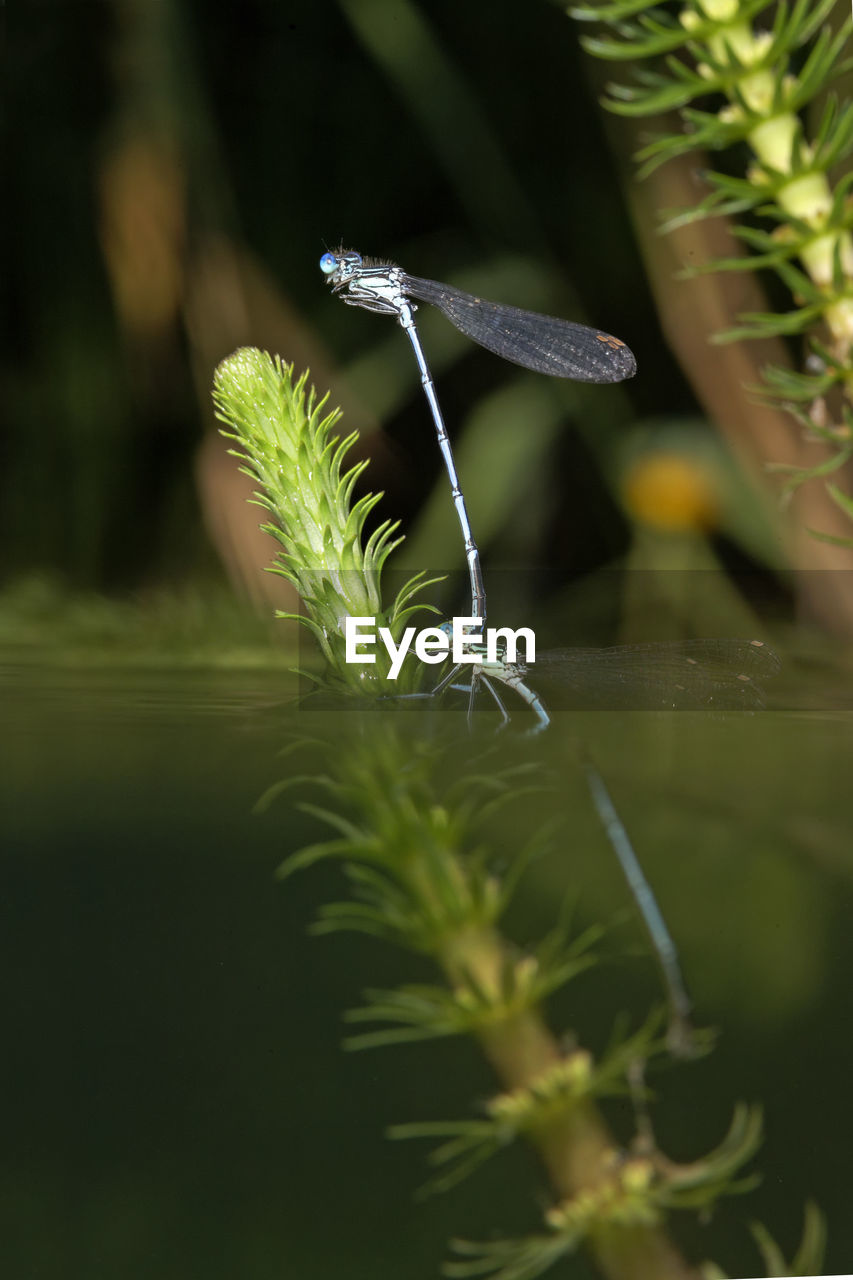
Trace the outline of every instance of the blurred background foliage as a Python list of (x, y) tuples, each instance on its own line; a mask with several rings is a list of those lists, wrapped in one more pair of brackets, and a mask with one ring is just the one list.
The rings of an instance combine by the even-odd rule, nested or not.
[[(538, 566), (544, 573), (517, 607), (556, 601), (572, 579), (600, 567), (760, 570), (849, 568), (850, 552), (808, 540), (804, 526), (834, 527), (841, 517), (808, 485), (783, 516), (763, 466), (815, 454), (785, 415), (753, 403), (741, 390), (768, 357), (791, 361), (781, 341), (715, 349), (707, 336), (750, 302), (754, 278), (674, 280), (676, 267), (724, 252), (725, 225), (689, 226), (665, 241), (652, 233), (658, 210), (696, 199), (696, 169), (669, 165), (643, 185), (630, 177), (631, 124), (604, 120), (596, 102), (601, 70), (580, 54), (577, 29), (556, 6), (467, 3), (379, 0), (201, 5), (190, 0), (115, 0), (111, 3), (34, 4), (10, 14), (10, 187), (5, 198), (8, 330), (3, 356), (7, 422), (0, 477), (4, 635), (24, 621), (32, 634), (47, 598), (53, 638), (86, 592), (139, 601), (162, 614), (164, 597), (221, 598), (224, 582), (266, 616), (270, 602), (289, 604), (278, 581), (258, 571), (271, 557), (248, 492), (214, 429), (209, 395), (214, 365), (241, 343), (275, 350), (331, 392), (372, 463), (365, 485), (386, 490), (375, 519), (402, 516), (408, 537), (398, 564), (444, 570), (461, 566), (461, 548), (414, 365), (394, 324), (341, 307), (324, 288), (317, 264), (324, 247), (345, 243), (494, 298), (597, 324), (624, 338), (636, 352), (640, 374), (624, 387), (587, 387), (536, 378), (475, 348), (436, 314), (421, 318), (487, 569)], [(808, 575), (805, 606), (823, 627), (849, 634), (853, 608), (848, 591), (819, 591)], [(269, 631), (245, 614), (248, 639), (268, 645)], [(800, 589), (766, 576), (786, 607)]]

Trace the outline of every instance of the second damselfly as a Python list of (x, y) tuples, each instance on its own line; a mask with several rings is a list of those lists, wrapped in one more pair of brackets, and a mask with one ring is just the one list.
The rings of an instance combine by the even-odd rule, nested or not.
[[(782, 665), (776, 652), (761, 640), (725, 639), (696, 639), (594, 648), (565, 648), (538, 653), (535, 664), (509, 660), (500, 652), (491, 659), (485, 646), (473, 640), (466, 645), (469, 651), (478, 655), (479, 663), (474, 669), (491, 694), (505, 724), (510, 718), (494, 685), (500, 685), (514, 692), (535, 716), (534, 733), (547, 728), (551, 718), (539, 694), (530, 687), (532, 679), (550, 686), (549, 705), (571, 710), (646, 711), (756, 711), (764, 708), (764, 681), (777, 676)], [(454, 667), (440, 682), (433, 694), (449, 689), (464, 689), (454, 681), (460, 668)], [(449, 623), (440, 627), (451, 635)]]

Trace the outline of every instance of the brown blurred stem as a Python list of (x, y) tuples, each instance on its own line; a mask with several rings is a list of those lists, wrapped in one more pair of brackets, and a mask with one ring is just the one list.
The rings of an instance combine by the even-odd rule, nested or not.
[[(560, 1199), (570, 1199), (595, 1189), (607, 1176), (618, 1146), (593, 1102), (576, 1104), (568, 1114), (529, 1136), (546, 1168), (551, 1186)], [(585, 1241), (602, 1275), (609, 1280), (700, 1280), (701, 1271), (689, 1265), (662, 1228), (636, 1225), (600, 1229)], [(537, 1010), (527, 1009), (480, 1032), (480, 1046), (506, 1091), (527, 1087), (563, 1058), (560, 1046)], [(506, 958), (505, 945), (492, 929), (478, 929), (455, 935), (446, 948), (441, 962), (453, 986), (466, 984), (473, 975), (480, 989), (498, 994)]]
[(189, 432), (197, 430), (185, 394), (187, 344), (199, 418), (209, 426), (196, 455), (195, 475), (202, 518), (233, 586), (266, 614), (272, 604), (284, 610), (296, 609), (294, 590), (279, 577), (260, 572), (272, 559), (272, 542), (260, 529), (257, 508), (249, 505), (254, 486), (235, 465), (213, 419), (209, 392), (215, 367), (238, 346), (255, 346), (280, 352), (298, 368), (310, 367), (316, 386), (336, 385), (336, 400), (360, 429), (360, 441), (351, 458), (373, 455), (379, 462), (374, 474), (393, 465), (376, 420), (330, 360), (325, 347), (257, 260), (242, 246), (231, 188), (180, 4), (173, 0), (110, 0), (115, 30), (111, 52), (115, 105), (100, 142), (96, 176), (102, 249), (143, 429), (158, 431), (165, 413)]
[[(763, 365), (791, 366), (788, 350), (781, 339), (764, 339), (717, 346), (712, 341), (714, 335), (732, 326), (743, 311), (772, 311), (756, 272), (725, 272), (680, 279), (678, 273), (721, 257), (743, 256), (744, 250), (725, 217), (706, 219), (661, 235), (662, 212), (695, 206), (707, 191), (701, 174), (711, 164), (701, 152), (674, 159), (640, 182), (633, 175), (633, 156), (644, 140), (645, 124), (607, 118), (606, 126), (624, 176), (625, 189), (663, 335), (710, 420), (715, 423), (746, 470), (760, 486), (778, 494), (778, 483), (767, 471), (768, 462), (812, 467), (829, 455), (824, 443), (803, 438), (801, 428), (784, 410), (760, 403), (747, 389), (760, 383)], [(850, 537), (849, 521), (832, 501), (821, 482), (803, 484), (779, 516), (779, 535), (788, 563), (797, 570), (851, 569), (849, 550), (816, 540), (807, 530), (814, 528), (841, 538)], [(853, 596), (849, 575), (810, 573), (799, 574), (794, 585), (802, 611), (837, 634), (853, 635)], [(595, 59), (586, 60), (592, 81), (600, 92), (606, 69)], [(655, 119), (655, 130), (681, 130), (680, 121), (676, 117)]]

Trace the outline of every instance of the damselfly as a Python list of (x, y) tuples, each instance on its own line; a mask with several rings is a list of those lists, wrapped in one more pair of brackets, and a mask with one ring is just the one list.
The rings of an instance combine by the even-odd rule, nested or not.
[[(567, 648), (541, 652), (532, 667), (522, 662), (508, 662), (499, 651), (495, 660), (489, 662), (485, 645), (469, 642), (466, 648), (482, 660), (473, 668), (494, 698), (505, 724), (510, 718), (494, 685), (498, 683), (515, 692), (537, 717), (533, 732), (541, 731), (551, 722), (541, 698), (527, 683), (534, 678), (553, 689), (551, 705), (574, 710), (758, 710), (764, 705), (763, 681), (777, 675), (782, 665), (777, 654), (761, 640), (721, 639), (693, 639), (680, 642), (666, 642), (593, 648)], [(455, 668), (437, 685), (437, 694), (448, 688), (465, 688), (454, 683), (459, 668)]]
[(506, 360), (543, 374), (594, 383), (613, 383), (631, 377), (637, 369), (633, 354), (621, 340), (593, 328), (486, 300), (441, 283), (408, 275), (398, 266), (342, 249), (322, 255), (319, 265), (333, 289), (345, 303), (395, 317), (408, 336), (415, 355), (424, 392), (431, 411), (464, 542), (472, 596), (471, 614), (486, 623), (486, 595), (479, 555), (435, 387), (415, 324), (416, 301), (435, 305), (463, 334)]

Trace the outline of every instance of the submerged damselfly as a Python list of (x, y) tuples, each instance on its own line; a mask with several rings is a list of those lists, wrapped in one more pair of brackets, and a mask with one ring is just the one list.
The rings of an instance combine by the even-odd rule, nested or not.
[[(509, 718), (490, 681), (512, 689), (537, 716), (535, 730), (545, 728), (551, 720), (539, 694), (531, 688), (531, 683), (549, 687), (548, 703), (555, 708), (577, 710), (757, 710), (764, 706), (763, 681), (777, 675), (782, 665), (777, 654), (762, 641), (735, 639), (693, 639), (677, 642), (664, 642), (594, 648), (565, 648), (541, 652), (530, 666), (522, 662), (509, 662), (498, 652), (497, 660), (489, 663), (484, 645), (469, 643), (468, 650), (482, 659), (475, 669), (490, 690), (505, 719)], [(454, 684), (457, 668), (438, 686), (438, 692)]]

